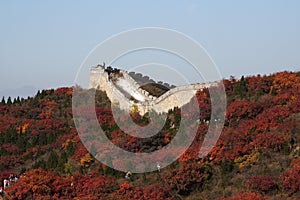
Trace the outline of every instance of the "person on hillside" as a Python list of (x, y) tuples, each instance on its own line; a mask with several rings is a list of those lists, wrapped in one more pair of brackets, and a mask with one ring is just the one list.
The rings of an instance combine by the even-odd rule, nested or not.
[(132, 175), (130, 171), (128, 171), (125, 176), (126, 179), (129, 180), (131, 176)]
[(8, 179), (4, 179), (3, 184), (4, 182), (4, 189), (6, 189), (9, 185), (9, 180)]
[(10, 174), (9, 179), (10, 182), (14, 180), (14, 175), (12, 174)]
[(157, 163), (157, 168), (160, 173), (161, 165), (160, 167), (159, 163)]
[(4, 187), (0, 186), (0, 196), (3, 196), (3, 188)]
[(70, 185), (73, 189), (74, 187), (74, 183), (75, 179), (74, 181), (74, 176), (71, 176), (71, 183)]

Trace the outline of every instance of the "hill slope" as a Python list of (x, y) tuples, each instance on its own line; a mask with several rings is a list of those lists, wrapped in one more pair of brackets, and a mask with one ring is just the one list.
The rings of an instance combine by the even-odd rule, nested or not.
[[(244, 77), (240, 80), (224, 80), (228, 101), (226, 119), (222, 134), (217, 144), (207, 157), (201, 159), (197, 157), (202, 140), (208, 129), (206, 121), (210, 119), (210, 107), (209, 94), (207, 90), (199, 91), (197, 95), (201, 112), (200, 122), (198, 132), (195, 140), (189, 149), (179, 160), (160, 172), (140, 174), (134, 174), (130, 181), (124, 179), (125, 173), (114, 170), (100, 163), (89, 154), (82, 144), (77, 134), (72, 117), (72, 88), (62, 88), (55, 90), (45, 90), (28, 99), (19, 99), (2, 101), (0, 107), (0, 181), (12, 174), (22, 175), (20, 179), (5, 190), (5, 198), (16, 199), (175, 199), (262, 199), (266, 198), (275, 199), (283, 198), (297, 199), (300, 195), (300, 84), (300, 73), (282, 72), (268, 76), (262, 76)], [(175, 135), (180, 117), (180, 108), (170, 111), (166, 125), (160, 133), (150, 138), (144, 139), (134, 138), (120, 131), (114, 121), (110, 108), (110, 103), (105, 94), (98, 91), (95, 100), (99, 122), (113, 143), (129, 151), (136, 152), (145, 152), (154, 151), (169, 143)], [(147, 116), (142, 117), (133, 112), (131, 117), (139, 124), (148, 124)], [(82, 95), (89, 91), (81, 90)]]

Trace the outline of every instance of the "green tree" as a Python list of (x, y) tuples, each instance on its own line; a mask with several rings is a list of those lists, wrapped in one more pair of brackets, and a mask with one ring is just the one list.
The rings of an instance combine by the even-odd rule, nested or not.
[(39, 135), (38, 142), (39, 140), (39, 145), (42, 146), (47, 144), (47, 137), (45, 133), (40, 133)]
[(31, 167), (34, 169), (41, 168), (45, 170), (46, 170), (46, 164), (45, 160), (42, 159), (42, 160), (35, 162), (33, 166)]
[(7, 101), (7, 105), (10, 105), (8, 106), (12, 105), (12, 101), (10, 96), (9, 96)]
[(6, 102), (4, 97), (3, 95), (2, 100), (0, 104), (1, 105), (6, 105)]
[(50, 95), (53, 95), (54, 93), (54, 89), (50, 89)]
[(53, 144), (51, 143), (55, 142), (56, 138), (54, 134), (50, 133), (49, 132), (47, 139), (47, 144)]
[(19, 95), (16, 100), (16, 103), (20, 104), (21, 102)]
[(75, 149), (75, 144), (73, 142), (69, 142), (67, 148), (66, 149), (68, 157), (73, 156), (75, 152), (76, 148)]
[(42, 98), (46, 96), (46, 91), (44, 90), (43, 89), (41, 93), (40, 94), (41, 99)]
[(59, 157), (55, 151), (51, 151), (48, 159), (46, 165), (48, 170), (49, 169), (55, 169), (57, 167), (58, 163)]
[(32, 137), (28, 137), (30, 138), (28, 142), (27, 143), (28, 148), (36, 146), (38, 143), (38, 138), (35, 136), (30, 136)]
[(16, 144), (22, 151), (26, 149), (26, 139), (23, 137), (25, 136), (20, 134), (17, 139)]
[(17, 144), (16, 143), (16, 142), (18, 138), (18, 134), (15, 128), (14, 128), (7, 130), (7, 131), (5, 135), (5, 139), (4, 137), (5, 143)]
[(74, 168), (70, 160), (69, 159), (65, 166), (65, 169), (64, 170), (66, 174), (70, 176), (71, 175), (73, 174), (74, 170)]
[(239, 81), (235, 83), (233, 91), (235, 95), (239, 95), (241, 99), (245, 98), (248, 91), (247, 84), (247, 80), (243, 77), (245, 76), (242, 76), (240, 81)]
[(26, 168), (24, 167), (22, 167), (19, 174), (22, 174), (26, 172)]
[(67, 161), (67, 156), (66, 152), (62, 152), (60, 157), (59, 157), (57, 166), (56, 168), (58, 172), (63, 173), (65, 169), (65, 165)]

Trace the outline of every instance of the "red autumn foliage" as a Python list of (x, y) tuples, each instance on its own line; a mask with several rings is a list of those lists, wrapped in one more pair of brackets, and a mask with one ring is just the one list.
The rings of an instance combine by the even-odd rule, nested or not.
[(259, 76), (251, 76), (246, 78), (247, 82), (247, 86), (248, 90), (254, 93), (255, 94), (264, 93), (269, 94), (273, 83), (274, 77), (272, 76), (263, 76), (257, 75)]
[(80, 198), (95, 199), (103, 198), (108, 195), (106, 194), (111, 192), (117, 188), (117, 186), (114, 179), (110, 177), (106, 178), (102, 176), (93, 177), (86, 175), (77, 174), (71, 177), (64, 177), (58, 176), (51, 172), (47, 172), (41, 169), (36, 169), (27, 172), (21, 177), (19, 181), (14, 184), (6, 189), (6, 193), (10, 196), (10, 199), (24, 199), (28, 198), (39, 199), (68, 199), (76, 197)]
[[(284, 145), (288, 146), (287, 157), (296, 156), (298, 153), (295, 148), (298, 144), (297, 137), (299, 122), (290, 118), (298, 118), (300, 110), (300, 87), (299, 74), (284, 72), (268, 76), (245, 77), (245, 88), (248, 92), (242, 97), (235, 91), (236, 79), (224, 80), (225, 88), (228, 97), (228, 104), (225, 125), (218, 143), (206, 158), (199, 159), (198, 154), (204, 137), (210, 124), (202, 122), (210, 120), (210, 95), (207, 89), (197, 92), (196, 96), (198, 100), (201, 113), (198, 131), (195, 140), (190, 147), (179, 159), (180, 163), (169, 169), (162, 169), (159, 174), (167, 187), (161, 184), (143, 183), (143, 186), (137, 187), (141, 180), (137, 177), (137, 182), (118, 184), (124, 180), (118, 177), (120, 172), (107, 170), (98, 163), (94, 163), (79, 173), (81, 159), (86, 155), (87, 151), (80, 141), (72, 119), (72, 111), (71, 104), (72, 88), (62, 88), (55, 90), (47, 90), (36, 96), (10, 106), (6, 105), (0, 105), (0, 132), (1, 142), (0, 168), (6, 171), (0, 173), (0, 178), (7, 178), (10, 173), (28, 169), (26, 176), (21, 178), (18, 182), (7, 189), (7, 195), (12, 199), (146, 199), (171, 199), (177, 193), (183, 196), (199, 190), (207, 182), (211, 180), (212, 173), (219, 173), (212, 170), (208, 166), (218, 167), (218, 163), (223, 159), (233, 161), (238, 158), (246, 158), (254, 152), (273, 153), (278, 156), (283, 149)], [(74, 110), (83, 114), (88, 118), (93, 118), (96, 111), (100, 125), (107, 130), (113, 130), (107, 134), (112, 142), (125, 150), (139, 152), (146, 148), (148, 150), (155, 145), (156, 150), (169, 143), (175, 135), (175, 128), (164, 130), (161, 135), (146, 140), (142, 140), (123, 133), (117, 127), (108, 104), (104, 104), (94, 110), (84, 106), (79, 107)], [(252, 176), (239, 170), (240, 175), (251, 178), (245, 181), (253, 192), (241, 192), (228, 199), (262, 199), (266, 198), (257, 192), (267, 193), (270, 195), (276, 192), (275, 187), (282, 186), (285, 192), (291, 195), (297, 196), (300, 189), (300, 162), (294, 160), (289, 168), (282, 173), (279, 185), (273, 180), (279, 178), (274, 175)], [(47, 168), (49, 149), (57, 152), (57, 162), (61, 164), (59, 169)], [(67, 161), (74, 169), (73, 176), (65, 176), (65, 169)], [(41, 165), (47, 171), (41, 169), (31, 170), (37, 161), (44, 161)], [(90, 134), (88, 123), (82, 122), (84, 130), (83, 135)], [(75, 150), (68, 152), (67, 141), (73, 141)], [(112, 161), (114, 165), (125, 165), (124, 160), (120, 159)], [(142, 121), (142, 117), (136, 114), (131, 116), (138, 122)], [(123, 124), (128, 120), (128, 116), (121, 115), (120, 120)], [(103, 177), (102, 173), (114, 175), (118, 180), (111, 177)], [(103, 143), (99, 142), (92, 146), (97, 149)], [(180, 108), (172, 114), (173, 120), (175, 115), (180, 113)], [(89, 172), (100, 168), (99, 173), (92, 174)], [(24, 141), (18, 141), (21, 131)], [(246, 173), (250, 172), (253, 165), (249, 165)], [(186, 106), (187, 110), (193, 110), (192, 106)], [(200, 160), (209, 165), (200, 164)], [(188, 113), (185, 117), (193, 117)], [(238, 164), (234, 164), (233, 171)], [(49, 136), (53, 136), (53, 142)], [(157, 174), (151, 174), (152, 178)], [(179, 145), (178, 149), (183, 148)]]
[(265, 200), (266, 198), (261, 195), (262, 194), (251, 192), (242, 192), (240, 193), (239, 193), (232, 197), (226, 198), (222, 198), (219, 200)]
[(248, 183), (250, 188), (254, 190), (262, 191), (263, 192), (267, 192), (272, 190), (276, 188), (276, 183), (273, 177), (268, 175), (263, 175), (261, 176), (255, 176), (249, 177), (249, 181)]
[(112, 199), (121, 200), (125, 200), (129, 199), (136, 200), (142, 199), (149, 200), (157, 199), (158, 200), (169, 200), (173, 199), (170, 194), (170, 190), (167, 188), (159, 184), (154, 184), (149, 186), (143, 187), (134, 187), (130, 184), (127, 182), (123, 182), (125, 183), (121, 184), (120, 188), (117, 193), (114, 193), (109, 196), (111, 200)]
[(0, 163), (4, 169), (10, 169), (11, 166), (18, 165), (23, 163), (22, 158), (18, 155), (0, 155)]
[(0, 179), (1, 183), (0, 184), (2, 184), (2, 182), (4, 179), (8, 179), (8, 177), (12, 174), (16, 174), (12, 171), (3, 171), (1, 172), (0, 173)]
[(179, 170), (172, 169), (167, 172), (164, 176), (163, 178), (166, 183), (172, 188), (170, 189), (175, 189), (179, 193), (186, 194), (198, 187), (201, 187), (205, 182), (207, 180), (211, 177), (212, 173), (210, 168), (211, 167), (200, 163), (184, 163), (181, 169)]
[(118, 192), (121, 194), (125, 194), (127, 190), (130, 190), (134, 187), (126, 181), (120, 185), (120, 188)]
[(9, 187), (6, 191), (6, 192), (11, 198), (12, 199), (24, 199), (27, 197), (31, 197), (35, 199), (46, 199), (51, 197), (53, 187), (52, 184), (55, 179), (55, 175), (54, 174), (50, 172), (46, 172), (40, 169), (36, 169), (28, 172), (20, 178), (20, 180), (12, 186)]
[(59, 88), (54, 91), (54, 94), (61, 97), (62, 96), (71, 96), (73, 91), (73, 88), (63, 87), (64, 88)]
[(88, 152), (86, 148), (84, 147), (82, 143), (75, 143), (76, 147), (76, 150), (74, 154), (73, 159), (76, 161), (80, 161), (81, 158), (85, 156)]
[(2, 149), (8, 152), (12, 153), (16, 153), (16, 154), (20, 153), (20, 148), (13, 144), (3, 144), (2, 147)]
[(246, 101), (247, 100), (243, 100), (241, 101), (237, 101), (228, 105), (227, 110), (227, 116), (228, 122), (234, 126), (239, 123), (240, 120), (245, 119), (254, 119), (257, 115), (263, 111), (263, 105), (259, 103)]
[(280, 177), (283, 188), (291, 194), (295, 193), (300, 191), (300, 164), (294, 164), (291, 169), (286, 170)]

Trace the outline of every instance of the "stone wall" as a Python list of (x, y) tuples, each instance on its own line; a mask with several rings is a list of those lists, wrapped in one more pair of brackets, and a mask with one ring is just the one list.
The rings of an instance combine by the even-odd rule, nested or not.
[(177, 87), (173, 85), (169, 85), (168, 83), (166, 83), (159, 81), (157, 82), (152, 79), (151, 79), (147, 76), (142, 75), (141, 73), (129, 72), (128, 75), (132, 77), (139, 85), (143, 85), (149, 83), (157, 83), (166, 87), (170, 89), (173, 88)]
[[(137, 105), (139, 110), (140, 114), (144, 114), (151, 109), (152, 109), (159, 113), (167, 112), (175, 107), (180, 107), (188, 103), (198, 90), (209, 87), (216, 86), (218, 82), (205, 83), (201, 83), (182, 86), (179, 86), (171, 89), (162, 95), (157, 98), (151, 95), (146, 91), (140, 88), (140, 85), (125, 71), (121, 70), (124, 79), (133, 87), (135, 91), (144, 96), (146, 100), (145, 102), (135, 102), (127, 98), (116, 86), (111, 80), (110, 82), (109, 76), (107, 72), (105, 72), (104, 67), (98, 65), (96, 68), (91, 69), (90, 74), (90, 82), (89, 87), (98, 89), (106, 92), (108, 97), (114, 105), (119, 105), (120, 109), (130, 111), (134, 105)], [(122, 87), (120, 84), (118, 87)], [(126, 91), (126, 88), (123, 89)]]
[(103, 70), (105, 69), (101, 66), (97, 66), (96, 68), (91, 69), (90, 74), (90, 80), (89, 87), (105, 91), (108, 97), (112, 103), (117, 105), (123, 110), (128, 110), (128, 109), (131, 105), (130, 100), (124, 96), (124, 94), (119, 91), (115, 86), (109, 79), (108, 73)]

